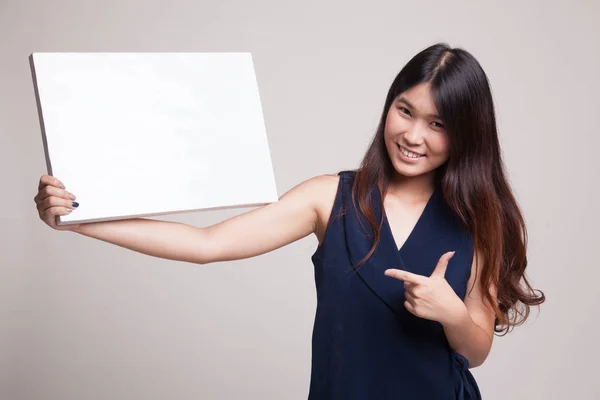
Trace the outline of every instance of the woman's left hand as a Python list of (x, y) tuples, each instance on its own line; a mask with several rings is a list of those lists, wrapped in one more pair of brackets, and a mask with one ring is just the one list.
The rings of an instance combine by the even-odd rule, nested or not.
[(412, 273), (404, 270), (394, 269), (389, 269), (385, 271), (384, 275), (404, 281), (405, 295), (406, 300), (404, 304), (407, 310), (416, 316), (427, 319), (440, 322), (443, 326), (459, 319), (466, 312), (468, 312), (464, 303), (456, 294), (445, 278), (445, 274), (449, 260), (454, 254), (454, 252), (448, 252), (442, 255), (430, 277)]

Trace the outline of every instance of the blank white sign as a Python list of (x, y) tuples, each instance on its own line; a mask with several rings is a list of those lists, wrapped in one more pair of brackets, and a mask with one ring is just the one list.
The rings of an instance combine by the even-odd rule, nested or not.
[(199, 210), (261, 205), (276, 202), (278, 198), (256, 78), (251, 53), (32, 53), (30, 60), (48, 172), (63, 182), (69, 191), (75, 194), (80, 206), (69, 215), (61, 217), (59, 224), (78, 223), (129, 218)]

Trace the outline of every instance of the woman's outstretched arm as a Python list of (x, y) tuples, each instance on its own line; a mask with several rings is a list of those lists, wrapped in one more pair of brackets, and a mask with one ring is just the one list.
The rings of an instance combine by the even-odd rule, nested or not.
[(269, 252), (316, 232), (319, 212), (325, 208), (318, 202), (329, 201), (334, 183), (331, 175), (322, 175), (307, 180), (294, 187), (274, 202), (235, 216), (211, 226), (203, 228), (180, 223), (145, 219), (131, 219), (80, 224), (74, 232), (138, 252), (157, 257), (200, 264), (248, 258)]

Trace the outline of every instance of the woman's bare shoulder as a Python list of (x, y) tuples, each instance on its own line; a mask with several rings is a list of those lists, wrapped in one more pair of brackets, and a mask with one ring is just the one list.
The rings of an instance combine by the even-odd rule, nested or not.
[(337, 190), (339, 184), (340, 176), (336, 174), (322, 174), (311, 179), (314, 181), (314, 192), (317, 206), (320, 208), (324, 208), (327, 212), (333, 205), (333, 204)]

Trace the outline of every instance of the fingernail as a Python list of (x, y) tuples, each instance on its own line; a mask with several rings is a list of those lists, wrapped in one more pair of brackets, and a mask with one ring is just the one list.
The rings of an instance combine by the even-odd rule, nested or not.
[(73, 202), (72, 205), (74, 207), (78, 207), (79, 205), (79, 203), (77, 202)]
[(66, 186), (65, 188), (64, 184), (61, 183), (60, 186), (62, 189), (66, 189)]
[(69, 194), (69, 198), (72, 200), (75, 200), (76, 198), (76, 196), (72, 194)]

